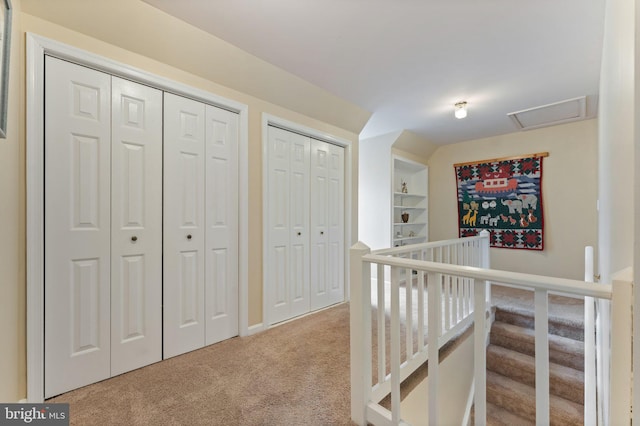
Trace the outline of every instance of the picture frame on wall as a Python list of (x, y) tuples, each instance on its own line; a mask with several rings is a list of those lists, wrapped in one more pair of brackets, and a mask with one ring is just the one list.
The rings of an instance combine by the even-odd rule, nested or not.
[(0, 0), (0, 138), (6, 138), (7, 132), (7, 118), (9, 81), (11, 32), (12, 14), (12, 9), (10, 0)]

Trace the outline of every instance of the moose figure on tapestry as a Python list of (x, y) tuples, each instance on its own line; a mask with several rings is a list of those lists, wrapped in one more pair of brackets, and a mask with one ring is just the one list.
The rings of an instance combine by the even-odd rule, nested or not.
[(459, 236), (463, 237), (476, 235), (484, 229), (491, 231), (491, 247), (536, 250), (543, 250), (542, 168), (542, 161), (549, 153), (540, 153), (523, 156), (455, 164), (457, 191)]

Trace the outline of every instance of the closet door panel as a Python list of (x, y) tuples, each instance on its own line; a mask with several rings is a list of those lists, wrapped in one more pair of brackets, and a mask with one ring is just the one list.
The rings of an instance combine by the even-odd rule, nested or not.
[(112, 77), (112, 186), (111, 307), (111, 374), (115, 375), (162, 360), (162, 312), (161, 308), (162, 278), (162, 92), (133, 82)]
[(45, 397), (49, 397), (110, 377), (110, 146), (111, 126), (110, 93), (111, 76), (47, 56), (45, 84), (45, 140), (44, 144), (45, 170), (45, 325)]
[(268, 240), (269, 244), (267, 257), (268, 267), (268, 275), (267, 292), (264, 296), (268, 301), (269, 312), (268, 319), (270, 324), (280, 322), (290, 317), (289, 291), (290, 287), (289, 260), (289, 223), (290, 219), (289, 184), (289, 173), (290, 145), (287, 134), (279, 129), (268, 127), (268, 162), (269, 166), (267, 191), (268, 227)]
[(170, 94), (165, 92), (164, 100), (164, 234), (163, 273), (164, 339), (163, 343), (164, 359), (204, 346), (205, 326), (204, 283), (205, 275), (205, 104)]
[(311, 284), (311, 310), (319, 309), (328, 305), (328, 290), (329, 284), (328, 280), (329, 234), (329, 163), (330, 157), (329, 144), (311, 139), (311, 191), (312, 195), (311, 200)]
[(329, 157), (328, 180), (329, 189), (328, 200), (328, 226), (329, 230), (328, 243), (329, 248), (328, 269), (328, 304), (338, 303), (344, 301), (344, 279), (345, 241), (344, 237), (345, 233), (345, 227), (344, 223), (345, 211), (344, 190), (345, 186), (344, 169), (344, 148), (333, 145), (329, 145)]
[(238, 115), (222, 109), (207, 105), (206, 110), (206, 260), (205, 280), (206, 344), (211, 344), (237, 335), (239, 330), (238, 323), (238, 210), (238, 175), (237, 171), (238, 153)]
[(310, 308), (309, 294), (309, 186), (310, 142), (309, 138), (290, 132), (290, 190), (289, 194), (290, 202), (290, 231), (289, 235), (290, 247), (290, 270), (289, 270), (291, 286), (289, 290), (289, 295), (291, 307), (290, 317), (298, 316), (308, 312)]
[(313, 195), (311, 201), (311, 223), (312, 227), (311, 242), (311, 309), (318, 309), (344, 301), (344, 148), (324, 142), (311, 139), (311, 191)]
[(303, 136), (270, 126), (268, 130), (268, 177), (267, 192), (268, 252), (267, 256), (268, 266), (267, 298), (269, 323), (273, 324), (307, 312), (309, 308), (308, 285), (309, 287), (308, 234), (309, 196), (308, 192), (309, 180), (309, 139)]

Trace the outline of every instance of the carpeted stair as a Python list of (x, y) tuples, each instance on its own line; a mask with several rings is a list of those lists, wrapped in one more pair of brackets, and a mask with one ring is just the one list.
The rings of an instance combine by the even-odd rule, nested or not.
[[(491, 329), (490, 344), (487, 349), (487, 425), (535, 425), (535, 368), (534, 317), (531, 311), (497, 307), (495, 314), (496, 319)], [(550, 413), (551, 425), (580, 425), (584, 423), (583, 414), (584, 376), (584, 356), (583, 333), (581, 324), (561, 318), (549, 318), (550, 398), (551, 411)]]

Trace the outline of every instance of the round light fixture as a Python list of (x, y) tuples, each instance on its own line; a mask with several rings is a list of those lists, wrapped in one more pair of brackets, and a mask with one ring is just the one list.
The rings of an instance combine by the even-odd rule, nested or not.
[(467, 115), (467, 102), (463, 101), (462, 102), (458, 102), (453, 106), (455, 107), (454, 114), (457, 119), (461, 119), (466, 117)]

